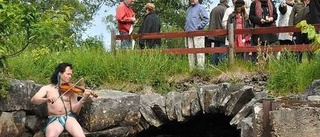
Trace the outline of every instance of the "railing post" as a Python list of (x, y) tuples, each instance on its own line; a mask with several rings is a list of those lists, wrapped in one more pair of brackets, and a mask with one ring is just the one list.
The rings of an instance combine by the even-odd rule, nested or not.
[(228, 47), (229, 53), (229, 60), (231, 65), (235, 64), (234, 63), (234, 27), (233, 23), (229, 23), (228, 26), (228, 37), (227, 35), (229, 43)]
[(116, 33), (114, 29), (112, 29), (111, 32), (111, 45), (110, 49), (111, 47), (111, 51), (115, 56), (116, 54)]
[(263, 100), (263, 126), (262, 124), (263, 128), (263, 131), (262, 136), (265, 137), (271, 137), (271, 132), (272, 128), (270, 123), (271, 121), (270, 122), (270, 117), (269, 112), (273, 110), (273, 101), (271, 100)]

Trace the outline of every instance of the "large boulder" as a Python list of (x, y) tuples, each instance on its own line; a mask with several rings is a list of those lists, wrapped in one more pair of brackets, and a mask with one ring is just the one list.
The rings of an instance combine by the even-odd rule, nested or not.
[(0, 111), (4, 112), (5, 111), (27, 110), (33, 110), (35, 106), (31, 104), (30, 100), (33, 95), (41, 88), (41, 85), (37, 84), (36, 84), (32, 81), (31, 81), (11, 80), (11, 84), (8, 90), (9, 96), (8, 98), (0, 100)]
[(14, 137), (21, 136), (26, 130), (25, 125), (26, 113), (23, 111), (16, 111), (14, 112), (3, 112), (0, 117), (0, 135), (4, 137), (5, 136), (10, 137)]
[(320, 135), (320, 122), (319, 120), (320, 108), (316, 107), (300, 107), (288, 108), (282, 107), (277, 110), (274, 110), (270, 112), (270, 116), (271, 124), (273, 128), (272, 136), (287, 137), (319, 137)]
[(124, 127), (129, 126), (133, 127), (138, 125), (141, 115), (139, 111), (140, 109), (140, 96), (136, 94), (128, 93), (119, 91), (111, 90), (101, 90), (96, 93), (100, 96), (97, 98), (92, 98), (87, 102), (85, 104), (80, 113), (80, 122), (83, 123), (83, 127), (90, 131), (90, 132), (99, 131), (116, 127)]

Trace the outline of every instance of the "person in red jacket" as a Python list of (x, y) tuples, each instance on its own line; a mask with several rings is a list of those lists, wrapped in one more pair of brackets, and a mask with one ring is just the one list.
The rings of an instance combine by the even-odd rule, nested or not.
[[(133, 25), (136, 21), (135, 14), (132, 8), (131, 8), (134, 3), (135, 0), (123, 0), (123, 2), (120, 2), (116, 10), (116, 19), (118, 24), (118, 28), (120, 35), (127, 35), (131, 33), (133, 29)], [(131, 48), (132, 45), (132, 41), (130, 40), (123, 40), (122, 39), (120, 48), (123, 49), (127, 49)]]

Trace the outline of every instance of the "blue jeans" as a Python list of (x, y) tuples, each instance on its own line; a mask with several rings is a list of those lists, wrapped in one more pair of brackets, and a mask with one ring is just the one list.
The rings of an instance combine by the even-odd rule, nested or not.
[[(127, 39), (125, 40), (121, 40), (120, 50), (121, 49), (131, 49), (132, 45), (132, 40), (131, 39)], [(127, 35), (130, 33), (119, 31), (120, 35)]]
[[(228, 53), (214, 53), (212, 56), (212, 64), (216, 66), (220, 63), (221, 63), (224, 58), (226, 58), (227, 54)], [(214, 41), (214, 47), (225, 47), (225, 45), (226, 47), (225, 42)]]

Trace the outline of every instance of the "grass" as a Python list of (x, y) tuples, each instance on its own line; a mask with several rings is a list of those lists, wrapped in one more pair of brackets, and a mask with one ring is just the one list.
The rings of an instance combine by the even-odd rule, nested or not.
[(33, 80), (38, 83), (43, 84), (48, 83), (51, 75), (56, 65), (62, 62), (71, 62), (74, 66), (74, 70), (73, 79), (79, 79), (83, 77), (88, 85), (91, 87), (100, 87), (112, 85), (115, 89), (128, 91), (126, 85), (152, 85), (157, 89), (169, 90), (167, 82), (168, 77), (172, 77), (178, 74), (186, 74), (186, 76), (191, 72), (188, 67), (186, 56), (160, 54), (160, 52), (155, 52), (154, 54), (140, 53), (132, 51), (122, 52), (124, 53), (118, 52), (116, 56), (111, 53), (96, 49), (84, 50), (79, 50), (75, 50), (53, 53), (35, 54), (35, 52), (26, 52), (17, 57), (8, 60), (8, 71), (11, 77), (19, 79), (24, 79)]
[(311, 84), (314, 79), (316, 79), (320, 78), (320, 62), (319, 58), (315, 58), (311, 60), (310, 61), (306, 59), (306, 55), (304, 55), (302, 62), (297, 61), (293, 53), (287, 53), (286, 56), (282, 56), (280, 60), (272, 60), (269, 62), (268, 71), (271, 74), (268, 80), (268, 85), (267, 87), (274, 96), (284, 96), (290, 94), (298, 94), (304, 92), (307, 87)]
[(175, 55), (163, 54), (158, 51), (151, 53), (143, 53), (135, 51), (129, 51), (119, 52), (115, 55), (109, 52), (106, 52), (100, 49), (93, 49), (85, 50), (76, 49), (68, 51), (53, 53), (41, 50), (43, 52), (31, 51), (25, 52), (17, 57), (9, 59), (7, 70), (10, 77), (23, 80), (32, 80), (40, 84), (45, 84), (49, 83), (49, 79), (56, 65), (62, 62), (71, 62), (74, 66), (73, 80), (76, 81), (81, 78), (84, 78), (86, 84), (92, 89), (104, 88), (137, 93), (144, 92), (148, 87), (161, 94), (165, 94), (170, 91), (177, 90), (185, 80), (196, 77), (205, 81), (215, 82), (219, 82), (219, 78), (223, 77), (228, 78), (230, 82), (239, 83), (239, 76), (253, 72), (260, 71), (264, 71), (270, 74), (267, 87), (272, 95), (282, 95), (302, 92), (314, 79), (319, 78), (320, 74), (319, 68), (320, 66), (319, 59), (314, 59), (309, 63), (305, 61), (302, 63), (298, 63), (293, 56), (283, 57), (276, 59), (270, 58), (268, 63), (264, 63), (263, 66), (255, 65), (248, 61), (236, 59), (235, 64), (231, 66), (227, 59), (218, 66), (214, 66), (210, 65), (211, 55), (206, 55), (206, 69), (202, 70), (193, 70), (189, 69), (187, 55)]

